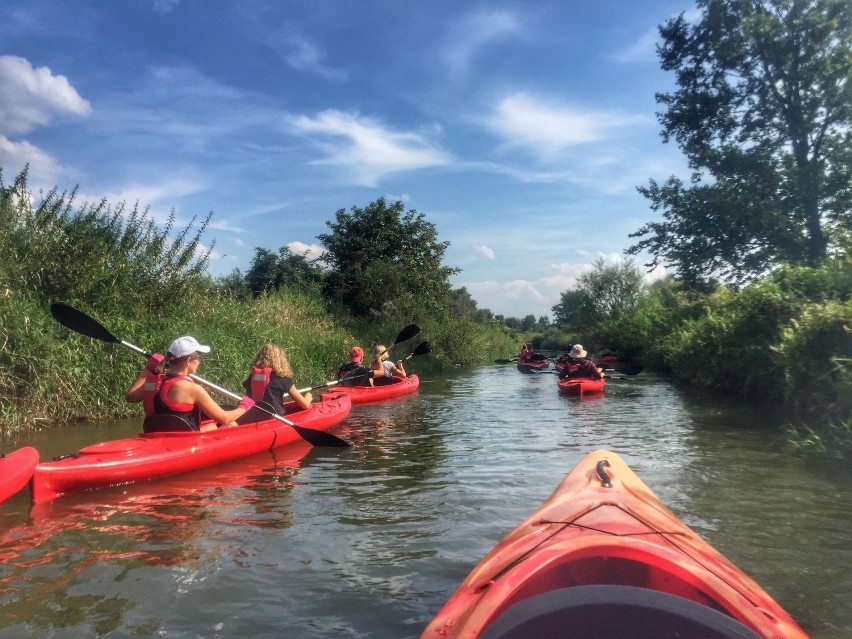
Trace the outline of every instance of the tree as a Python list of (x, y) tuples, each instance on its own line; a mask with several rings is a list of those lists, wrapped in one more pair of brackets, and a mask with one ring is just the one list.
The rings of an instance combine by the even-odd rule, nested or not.
[(341, 304), (358, 316), (366, 316), (375, 311), (382, 312), (391, 309), (410, 311), (417, 309), (439, 309), (450, 290), (449, 278), (460, 270), (440, 264), (450, 242), (437, 242), (437, 229), (415, 210), (405, 211), (402, 201), (388, 206), (383, 197), (363, 208), (352, 207), (350, 211), (338, 210), (335, 221), (325, 222), (332, 232), (316, 236), (326, 249), (321, 259), (329, 268), (325, 284), (325, 291), (328, 298)]
[(587, 329), (602, 321), (616, 319), (621, 315), (636, 308), (644, 290), (642, 274), (631, 260), (607, 267), (601, 257), (594, 264), (592, 270), (583, 273), (578, 279), (576, 289), (566, 291), (561, 294), (561, 302), (553, 308), (556, 324), (578, 330)]
[(279, 248), (278, 255), (267, 249), (257, 247), (249, 270), (246, 276), (246, 283), (254, 298), (263, 293), (275, 291), (283, 286), (294, 287), (302, 287), (323, 281), (323, 273), (321, 268), (307, 260), (305, 256), (294, 254), (288, 247), (284, 246)]
[(664, 263), (689, 282), (713, 275), (741, 284), (781, 263), (814, 265), (834, 250), (847, 250), (852, 223), (852, 4), (845, 0), (697, 0), (702, 13), (700, 22), (691, 27), (682, 14), (659, 28), (663, 41), (658, 50), (663, 70), (676, 72), (677, 91), (656, 97), (668, 110), (658, 114), (664, 141), (677, 140), (694, 171), (691, 186), (672, 176), (662, 186), (653, 180), (639, 190), (650, 202), (653, 211), (662, 211), (663, 222), (649, 222), (630, 236), (644, 238), (626, 250), (629, 255), (645, 250), (654, 256), (648, 267)]

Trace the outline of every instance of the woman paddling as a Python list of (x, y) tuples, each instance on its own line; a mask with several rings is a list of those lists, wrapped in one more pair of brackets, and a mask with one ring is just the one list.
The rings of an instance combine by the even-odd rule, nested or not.
[(407, 374), (403, 366), (403, 361), (400, 359), (395, 362), (389, 361), (389, 355), (387, 349), (382, 345), (377, 345), (374, 349), (374, 358), (370, 365), (370, 369), (374, 371), (374, 383), (380, 385), (393, 383), (393, 377), (399, 377), (406, 378)]
[(271, 406), (276, 413), (281, 415), (285, 414), (284, 405), (284, 396), (288, 395), (302, 410), (308, 409), (312, 402), (312, 394), (308, 391), (303, 395), (299, 392), (292, 379), (293, 373), (284, 348), (272, 343), (267, 343), (262, 346), (253, 360), (251, 374), (243, 383), (247, 393), (256, 401), (263, 401)]
[(193, 336), (185, 336), (175, 339), (169, 347), (165, 362), (168, 373), (156, 375), (155, 388), (146, 388), (146, 381), (150, 381), (149, 367), (157, 358), (152, 357), (131, 385), (124, 398), (131, 403), (146, 400), (146, 413), (151, 408), (151, 414), (158, 416), (175, 416), (182, 420), (190, 430), (213, 430), (218, 427), (215, 423), (201, 427), (202, 415), (213, 420), (218, 424), (231, 426), (255, 404), (250, 397), (244, 397), (235, 409), (226, 411), (213, 400), (203, 387), (193, 381), (190, 376), (196, 373), (202, 360), (202, 354), (210, 352), (210, 346), (200, 344)]

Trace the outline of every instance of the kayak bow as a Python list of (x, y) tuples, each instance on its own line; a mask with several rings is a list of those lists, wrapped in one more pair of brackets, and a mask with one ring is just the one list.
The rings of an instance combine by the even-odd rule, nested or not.
[(762, 588), (672, 514), (616, 454), (601, 449), (584, 457), (540, 508), (508, 535), (477, 565), (426, 628), (420, 639), (505, 639), (521, 637), (591, 639), (625, 637), (632, 639), (651, 637), (806, 639), (806, 633)]

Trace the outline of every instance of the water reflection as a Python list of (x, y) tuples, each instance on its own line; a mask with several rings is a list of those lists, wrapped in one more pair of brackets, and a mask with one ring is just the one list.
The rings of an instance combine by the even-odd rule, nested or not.
[[(763, 426), (775, 418), (761, 411), (693, 396), (649, 375), (608, 382), (603, 396), (578, 399), (558, 395), (555, 375), (522, 375), (512, 367), (494, 367), (423, 381), (418, 394), (382, 404), (356, 406), (337, 434), (355, 444), (351, 449), (289, 449), (156, 482), (63, 497), (29, 512), (25, 498), (15, 498), (0, 509), (0, 638), (93, 636), (113, 631), (116, 636), (414, 638), (482, 556), (547, 497), (584, 452), (605, 447), (620, 454), (668, 507), (770, 591), (815, 639), (852, 637), (852, 549), (848, 531), (852, 522), (852, 492), (848, 479), (828, 477), (800, 466), (785, 453), (782, 440)], [(31, 441), (46, 457), (107, 439), (132, 435), (138, 426), (119, 423), (44, 433), (44, 441)]]

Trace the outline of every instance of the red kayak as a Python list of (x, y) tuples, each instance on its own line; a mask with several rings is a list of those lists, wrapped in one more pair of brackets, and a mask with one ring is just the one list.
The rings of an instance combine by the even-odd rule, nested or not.
[(598, 393), (603, 392), (605, 384), (605, 379), (603, 378), (597, 380), (589, 378), (565, 378), (557, 382), (559, 392), (568, 395), (580, 395)]
[(350, 396), (352, 404), (357, 404), (380, 401), (399, 397), (416, 392), (419, 386), (419, 378), (415, 373), (404, 378), (400, 377), (393, 377), (393, 383), (373, 386), (366, 386), (338, 387), (333, 391), (336, 393), (344, 393)]
[(540, 360), (530, 360), (517, 363), (517, 370), (523, 373), (534, 373), (546, 370), (549, 368), (550, 364), (548, 360), (544, 359)]
[(0, 503), (4, 502), (27, 485), (39, 461), (39, 453), (34, 447), (23, 447), (10, 453), (0, 456)]
[[(147, 432), (137, 437), (110, 441), (86, 447), (76, 453), (38, 464), (30, 482), (32, 503), (39, 503), (53, 499), (62, 494), (82, 491), (111, 485), (143, 481), (199, 469), (305, 440), (289, 425), (272, 418), (265, 420), (203, 432), (195, 431)], [(321, 402), (314, 402), (308, 409), (286, 414), (286, 418), (301, 428), (318, 431), (327, 431), (347, 417), (351, 409), (351, 397), (342, 393), (330, 393), (322, 396)], [(286, 408), (296, 407), (294, 403), (287, 403)]]
[(477, 565), (426, 628), (420, 639), (503, 639), (527, 637), (543, 639), (569, 637), (573, 639), (677, 637), (696, 639), (807, 639), (803, 630), (761, 587), (671, 513), (616, 454), (603, 449), (586, 455), (540, 508), (509, 534)]

